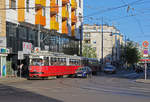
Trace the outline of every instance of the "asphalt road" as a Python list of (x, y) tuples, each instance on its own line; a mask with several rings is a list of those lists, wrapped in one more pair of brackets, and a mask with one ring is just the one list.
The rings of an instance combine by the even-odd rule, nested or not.
[[(65, 78), (49, 80), (27, 80), (16, 82), (8, 83), (4, 83), (0, 84), (0, 102), (150, 102), (150, 84), (139, 83), (135, 82), (135, 78), (132, 77), (136, 75), (132, 73), (128, 73), (122, 74), (119, 73), (114, 75), (108, 74), (102, 74), (98, 76), (94, 76), (91, 78), (84, 79), (80, 78)], [(131, 77), (133, 78), (128, 78)]]

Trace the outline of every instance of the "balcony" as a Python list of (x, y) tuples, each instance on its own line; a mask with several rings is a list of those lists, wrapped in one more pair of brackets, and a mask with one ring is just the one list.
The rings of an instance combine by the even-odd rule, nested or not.
[(64, 9), (62, 11), (62, 19), (63, 21), (68, 19), (69, 17), (69, 12)]
[(63, 26), (62, 29), (62, 34), (68, 34), (68, 30), (67, 26)]
[(75, 37), (75, 30), (72, 30), (71, 32), (71, 36), (74, 37)]
[(71, 36), (74, 37), (75, 37), (75, 25), (72, 25), (71, 28)]
[(67, 21), (63, 21), (65, 22), (62, 22), (62, 34), (68, 34), (68, 32)]
[(45, 8), (46, 4), (46, 0), (35, 0), (35, 3), (36, 7), (40, 7), (44, 6)]
[(71, 16), (72, 25), (76, 24), (77, 20), (77, 16)]
[(51, 30), (55, 30), (58, 31), (59, 29), (59, 23), (55, 21), (51, 21), (50, 24), (50, 28)]
[(46, 24), (46, 17), (41, 15), (38, 15), (38, 13), (35, 17), (35, 24), (41, 24), (39, 25), (45, 26)]
[(49, 5), (53, 8), (50, 8), (51, 15), (55, 15), (56, 14), (59, 12), (59, 8), (57, 4), (53, 3), (52, 3)]
[[(18, 9), (18, 22), (24, 22), (25, 20), (25, 10), (23, 9)], [(18, 8), (24, 8), (25, 7), (25, 3), (24, 0), (19, 0), (18, 3)]]
[(65, 4), (69, 3), (69, 0), (62, 0), (62, 5), (67, 5)]
[(77, 2), (74, 0), (72, 0), (71, 3), (71, 5), (72, 11), (76, 9), (77, 9)]

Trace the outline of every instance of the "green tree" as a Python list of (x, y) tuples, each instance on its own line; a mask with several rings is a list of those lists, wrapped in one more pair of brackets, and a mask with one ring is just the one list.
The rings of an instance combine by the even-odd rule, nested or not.
[(97, 58), (97, 56), (96, 52), (91, 46), (83, 45), (83, 52), (82, 53), (84, 57), (93, 58)]
[(122, 54), (122, 58), (123, 58), (126, 63), (127, 61), (127, 64), (132, 65), (137, 63), (140, 59), (141, 55), (138, 49), (134, 44), (132, 41), (129, 41), (125, 47), (124, 45), (124, 53)]

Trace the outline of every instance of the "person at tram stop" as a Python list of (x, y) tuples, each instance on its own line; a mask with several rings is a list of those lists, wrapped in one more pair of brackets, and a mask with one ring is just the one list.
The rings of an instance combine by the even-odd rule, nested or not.
[(28, 75), (28, 64), (25, 62), (24, 61), (22, 68), (22, 75), (23, 77), (27, 77)]
[(20, 70), (22, 75), (22, 69), (24, 64), (22, 62), (19, 66), (19, 72)]
[(17, 65), (18, 64), (12, 63), (13, 75), (13, 76), (17, 77), (18, 68)]

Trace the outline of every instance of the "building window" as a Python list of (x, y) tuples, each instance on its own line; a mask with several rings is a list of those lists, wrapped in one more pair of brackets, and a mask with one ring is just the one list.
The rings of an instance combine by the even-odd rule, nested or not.
[(85, 33), (84, 37), (90, 37), (90, 33)]
[(66, 6), (66, 10), (69, 11), (69, 5), (67, 4)]
[(93, 44), (96, 44), (96, 41), (93, 41)]
[(56, 2), (57, 6), (59, 2), (57, 1), (59, 0), (56, 0)]
[(43, 8), (42, 16), (45, 16), (46, 10), (47, 9)]
[(83, 14), (79, 13), (79, 21), (82, 22), (82, 15)]
[(57, 13), (56, 17), (56, 21), (57, 23), (59, 18), (57, 17), (59, 17)]
[(16, 0), (10, 0), (9, 4), (9, 8), (16, 9)]
[(26, 0), (26, 11), (29, 12), (29, 0)]
[(79, 6), (81, 9), (81, 0), (79, 0)]

